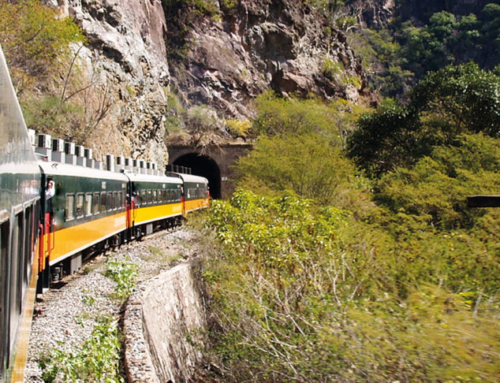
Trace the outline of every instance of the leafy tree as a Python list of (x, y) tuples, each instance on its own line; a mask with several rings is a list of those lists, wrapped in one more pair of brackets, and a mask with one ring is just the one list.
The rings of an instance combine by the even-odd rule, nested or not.
[(481, 29), (482, 41), (482, 45), (484, 48), (484, 64), (490, 67), (497, 65), (500, 59), (500, 5), (498, 4), (490, 3), (485, 6), (479, 16), (482, 25)]
[(349, 137), (347, 148), (348, 154), (359, 165), (366, 169), (369, 174), (379, 175), (393, 169), (398, 166), (408, 166), (415, 162), (421, 155), (428, 152), (430, 143), (425, 130), (423, 129), (416, 110), (393, 101), (387, 101), (373, 113), (362, 115), (357, 123), (358, 127)]
[(454, 15), (446, 11), (442, 11), (434, 14), (430, 17), (428, 30), (433, 36), (442, 41), (449, 39), (454, 33), (458, 26), (458, 23)]
[(399, 167), (409, 167), (422, 157), (430, 154), (434, 146), (452, 143), (458, 134), (470, 132), (476, 133), (482, 132), (494, 137), (499, 136), (500, 116), (500, 77), (491, 72), (480, 69), (476, 64), (470, 63), (457, 66), (449, 66), (429, 75), (418, 84), (409, 95), (409, 102), (406, 106), (396, 102), (388, 102), (372, 113), (362, 116), (358, 122), (358, 130), (352, 133), (348, 140), (348, 154), (371, 175), (378, 176)]
[(435, 71), (448, 64), (453, 63), (454, 58), (447, 46), (454, 44), (454, 30), (456, 27), (455, 17), (447, 12), (441, 12), (431, 17), (430, 24), (420, 28), (416, 27), (410, 22), (403, 24), (402, 34), (403, 38), (402, 44), (403, 48), (402, 53), (408, 62), (409, 69), (420, 77), (424, 75), (427, 71)]
[(479, 61), (483, 50), (486, 46), (481, 40), (481, 22), (474, 14), (458, 17), (445, 11), (433, 14), (430, 18), (428, 24), (418, 28), (410, 21), (401, 24), (400, 28), (395, 33), (399, 42), (403, 47), (401, 51), (404, 61), (403, 68), (414, 72), (418, 78), (422, 78), (428, 71), (436, 71), (450, 64), (458, 64), (474, 60)]
[(498, 138), (500, 131), (500, 77), (492, 72), (480, 69), (478, 65), (473, 63), (463, 65), (455, 66), (449, 66), (437, 72), (428, 74), (428, 76), (418, 84), (410, 95), (411, 105), (423, 112), (430, 112), (435, 117), (444, 119), (455, 132), (482, 132)]
[(22, 92), (30, 88), (33, 84), (43, 81), (49, 81), (60, 69), (61, 62), (70, 57), (72, 53), (70, 47), (70, 43), (81, 43), (85, 40), (80, 29), (71, 19), (59, 17), (57, 10), (44, 5), (40, 0), (21, 0), (14, 2), (0, 1), (0, 38), (9, 66), (13, 80), (18, 92)]

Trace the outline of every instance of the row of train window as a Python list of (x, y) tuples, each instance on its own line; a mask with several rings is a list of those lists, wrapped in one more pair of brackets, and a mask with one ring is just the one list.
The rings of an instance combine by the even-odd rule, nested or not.
[(200, 188), (188, 188), (186, 194), (186, 198), (189, 199), (198, 199), (205, 198), (207, 197), (207, 193), (206, 189)]
[(65, 217), (66, 221), (99, 214), (102, 212), (121, 210), (125, 209), (125, 194), (120, 190), (119, 192), (86, 193), (68, 194), (66, 196)]
[[(125, 194), (121, 191), (117, 192), (88, 193), (66, 194), (65, 218), (67, 222), (76, 219), (101, 214), (99, 213), (126, 209)], [(169, 189), (167, 190), (141, 190), (135, 203), (140, 205), (160, 203), (166, 203), (180, 201), (181, 193), (181, 189)]]
[(179, 202), (181, 198), (181, 190), (179, 189), (150, 190), (143, 189), (138, 194), (136, 199), (136, 203), (140, 205), (160, 203), (164, 203)]

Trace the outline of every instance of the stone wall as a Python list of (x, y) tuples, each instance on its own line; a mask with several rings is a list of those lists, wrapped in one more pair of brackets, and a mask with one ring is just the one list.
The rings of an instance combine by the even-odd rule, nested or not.
[(127, 372), (127, 380), (131, 382), (186, 382), (193, 375), (196, 365), (201, 361), (203, 345), (201, 339), (206, 325), (203, 307), (192, 273), (191, 263), (184, 263), (154, 278), (142, 285), (130, 298), (125, 316), (124, 328), (126, 333), (125, 352), (125, 360)]

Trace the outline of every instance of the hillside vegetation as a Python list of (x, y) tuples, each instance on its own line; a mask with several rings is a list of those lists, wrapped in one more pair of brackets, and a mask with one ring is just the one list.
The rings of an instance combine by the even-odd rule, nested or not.
[(216, 201), (207, 221), (220, 243), (219, 256), (208, 260), (204, 274), (212, 305), (211, 362), (222, 367), (225, 381), (311, 382), (326, 381), (344, 382), (431, 381), (441, 382), (498, 381), (500, 370), (499, 302), (500, 272), (500, 211), (493, 209), (471, 209), (466, 206), (466, 196), (477, 194), (497, 194), (500, 187), (500, 166), (499, 113), (500, 77), (473, 64), (446, 67), (423, 78), (402, 104), (388, 99), (378, 110), (362, 113), (352, 134), (350, 118), (355, 118), (357, 109), (347, 103), (324, 104), (316, 100), (279, 99), (266, 94), (258, 98), (254, 129), (261, 133), (252, 152), (238, 161), (239, 188), (230, 201)]

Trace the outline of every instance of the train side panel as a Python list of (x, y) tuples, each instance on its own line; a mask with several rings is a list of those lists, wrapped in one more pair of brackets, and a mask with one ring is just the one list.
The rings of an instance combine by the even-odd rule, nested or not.
[[(124, 240), (126, 227), (127, 207), (126, 198), (128, 179), (122, 174), (70, 165), (47, 162), (39, 162), (43, 173), (42, 181), (45, 186), (43, 196), (43, 236), (40, 260), (42, 266), (41, 289), (48, 287), (52, 278), (48, 271), (49, 267), (64, 261), (63, 270), (67, 275), (76, 271), (81, 265), (82, 257), (95, 246), (104, 246), (102, 242), (111, 238), (117, 244)], [(55, 195), (51, 196), (47, 195), (47, 184), (52, 181), (55, 185)]]
[(0, 230), (0, 381), (10, 382), (12, 378), (21, 381), (26, 357), (26, 350), (19, 350), (20, 339), (28, 337), (31, 322), (34, 294), (33, 284), (36, 279), (36, 272), (33, 267), (37, 235), (40, 200), (39, 196), (40, 176), (26, 126), (11, 82), (4, 56), (0, 49)]
[(175, 203), (165, 204), (154, 206), (140, 206), (136, 208), (135, 219), (135, 225), (140, 225), (153, 222), (159, 220), (182, 215), (182, 204), (179, 202)]
[(160, 224), (166, 227), (177, 222), (176, 219), (182, 215), (182, 208), (181, 197), (182, 181), (176, 177), (159, 176), (135, 174), (127, 174), (130, 180), (131, 216), (129, 224), (129, 229), (132, 237), (149, 234), (154, 230), (155, 226)]
[(208, 187), (208, 180), (203, 177), (186, 174), (179, 174), (183, 181), (184, 199), (184, 205), (185, 215), (191, 211), (197, 210), (209, 207), (210, 203), (210, 197)]

